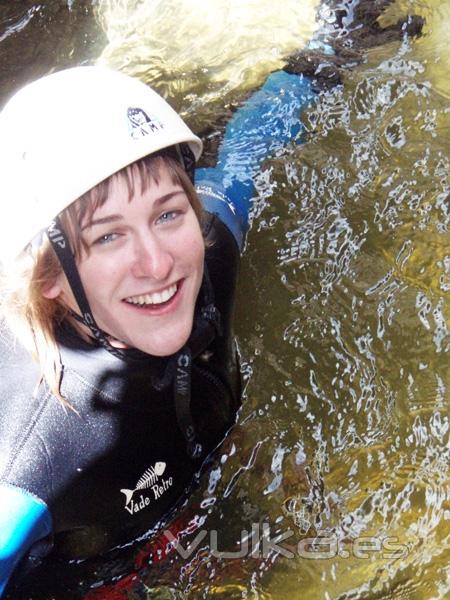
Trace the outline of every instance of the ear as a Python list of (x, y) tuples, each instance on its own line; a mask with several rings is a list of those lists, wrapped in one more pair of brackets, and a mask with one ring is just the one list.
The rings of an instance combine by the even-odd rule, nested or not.
[(42, 292), (43, 297), (49, 299), (54, 299), (58, 298), (61, 294), (62, 290), (61, 282), (60, 281), (60, 277), (57, 277), (53, 284), (49, 284)]

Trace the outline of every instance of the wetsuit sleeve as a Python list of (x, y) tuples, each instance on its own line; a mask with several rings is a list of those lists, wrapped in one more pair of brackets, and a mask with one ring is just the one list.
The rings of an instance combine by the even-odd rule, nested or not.
[(45, 504), (30, 494), (16, 487), (0, 483), (0, 596), (2, 595), (9, 579), (17, 564), (35, 542), (48, 536), (51, 532), (52, 527), (50, 514)]
[(196, 187), (205, 209), (218, 215), (234, 234), (241, 249), (244, 235), (248, 227), (249, 213), (254, 190), (253, 181), (263, 160), (275, 155), (291, 141), (302, 143), (302, 124), (300, 120), (300, 112), (310, 105), (315, 95), (312, 89), (310, 79), (302, 75), (289, 74), (283, 71), (278, 71), (270, 75), (261, 89), (254, 93), (235, 113), (227, 125), (223, 141), (218, 154), (217, 166), (213, 168), (201, 168), (196, 171)]

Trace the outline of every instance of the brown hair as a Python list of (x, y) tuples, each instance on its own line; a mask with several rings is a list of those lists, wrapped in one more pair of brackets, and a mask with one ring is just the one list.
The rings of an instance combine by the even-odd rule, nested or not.
[[(2, 273), (0, 308), (1, 315), (15, 336), (32, 355), (41, 367), (41, 379), (46, 381), (53, 394), (66, 404), (69, 404), (61, 395), (60, 388), (62, 369), (56, 338), (56, 331), (61, 322), (69, 316), (69, 310), (58, 301), (44, 297), (44, 293), (62, 272), (62, 268), (56, 255), (46, 236), (37, 250), (33, 250), (31, 244), (8, 272)], [(113, 183), (118, 179), (123, 179), (126, 184), (130, 202), (137, 191), (143, 193), (154, 183), (158, 184), (161, 176), (161, 168), (165, 166), (173, 183), (182, 187), (186, 194), (201, 225), (203, 213), (200, 201), (188, 176), (169, 149), (143, 158), (125, 167), (100, 183), (75, 201), (60, 214), (61, 221), (70, 241), (76, 260), (80, 259), (83, 251), (88, 252), (81, 231), (81, 225), (86, 219), (90, 219), (96, 210), (105, 204), (109, 196)]]

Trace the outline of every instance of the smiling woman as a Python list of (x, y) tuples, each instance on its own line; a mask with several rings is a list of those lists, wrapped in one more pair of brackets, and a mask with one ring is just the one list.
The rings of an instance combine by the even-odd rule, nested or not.
[[(236, 115), (227, 132), (217, 168), (198, 170), (197, 192), (193, 185), (194, 164), (203, 149), (200, 141), (161, 97), (136, 79), (99, 67), (80, 67), (53, 74), (28, 85), (12, 98), (0, 115), (0, 150), (2, 193), (8, 205), (8, 216), (0, 222), (0, 255), (3, 269), (1, 350), (0, 479), (0, 594), (15, 570), (9, 589), (15, 595), (23, 574), (45, 557), (48, 564), (58, 557), (80, 560), (128, 543), (166, 523), (235, 420), (240, 401), (240, 380), (232, 329), (233, 302), (239, 254), (247, 224), (253, 178), (263, 158), (299, 136), (299, 112), (312, 98), (309, 79), (276, 72)], [(230, 177), (229, 164), (237, 164), (244, 145), (249, 160)]]
[[(126, 181), (139, 182), (139, 169), (136, 163), (110, 178), (105, 202), (92, 211), (92, 216), (85, 215), (78, 227), (82, 234), (83, 245), (79, 259), (78, 269), (88, 301), (99, 327), (108, 333), (112, 347), (135, 348), (155, 356), (169, 356), (181, 349), (187, 341), (192, 330), (195, 304), (203, 277), (204, 245), (198, 216), (200, 209), (193, 188), (176, 162), (168, 157), (158, 156), (143, 160), (143, 167), (153, 174), (145, 184), (142, 179), (131, 195)], [(62, 272), (44, 293), (47, 299), (58, 299), (73, 311), (77, 310), (76, 300), (65, 276)], [(87, 202), (85, 197), (75, 203), (73, 211), (76, 215)], [(76, 328), (89, 336), (89, 328), (76, 322)], [(197, 214), (187, 195), (196, 200)], [(186, 191), (181, 184), (183, 174)], [(99, 192), (96, 187), (91, 196)], [(73, 225), (64, 229), (76, 229)]]

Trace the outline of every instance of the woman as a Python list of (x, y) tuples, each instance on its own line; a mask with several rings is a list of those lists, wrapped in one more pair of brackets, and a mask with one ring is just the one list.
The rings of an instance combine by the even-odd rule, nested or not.
[(20, 561), (19, 574), (48, 554), (78, 560), (129, 542), (164, 522), (185, 495), (191, 483), (234, 422), (240, 399), (239, 377), (231, 325), (238, 258), (247, 225), (253, 178), (262, 160), (300, 134), (299, 112), (312, 98), (309, 80), (282, 72), (273, 74), (229, 122), (216, 169), (197, 169), (197, 191), (193, 187), (194, 167), (203, 145), (162, 98), (138, 80), (100, 67), (77, 67), (45, 77), (20, 90), (7, 104), (0, 116), (0, 147), (2, 191), (5, 212), (0, 223), (0, 259), (3, 265), (0, 442), (0, 594)]

